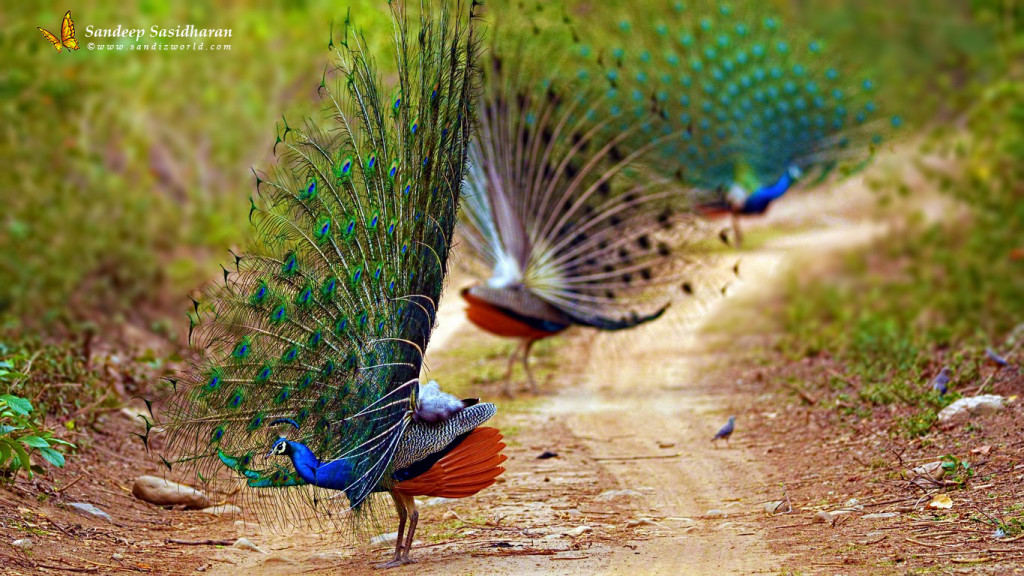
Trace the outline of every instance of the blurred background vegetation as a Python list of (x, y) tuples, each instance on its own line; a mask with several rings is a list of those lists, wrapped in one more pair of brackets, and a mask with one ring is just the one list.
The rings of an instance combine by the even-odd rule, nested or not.
[[(0, 71), (0, 203), (0, 317), (13, 355), (68, 339), (81, 349), (98, 330), (126, 324), (181, 338), (186, 329), (187, 293), (220, 274), (217, 265), (230, 259), (227, 250), (246, 243), (248, 200), (255, 184), (250, 167), (267, 165), (280, 115), (296, 116), (316, 110), (316, 89), (328, 60), (330, 22), (341, 23), (349, 9), (373, 47), (384, 49), (391, 28), (385, 0), (200, 3), (149, 0), (115, 3), (84, 0), (70, 3), (7, 3), (0, 8), (0, 48), (5, 64)], [(924, 350), (933, 345), (935, 334), (945, 344), (982, 334), (993, 338), (1021, 320), (1024, 310), (1021, 265), (1008, 259), (1008, 251), (1024, 243), (1020, 232), (1024, 217), (1024, 93), (1022, 72), (1024, 5), (1013, 0), (775, 0), (770, 3), (790, 25), (824, 40), (845, 65), (875, 79), (889, 109), (910, 121), (906, 146), (922, 145), (920, 156), (942, 157), (942, 168), (928, 171), (935, 186), (967, 206), (971, 217), (932, 225), (911, 226), (885, 246), (891, 258), (912, 258), (910, 281), (924, 301), (910, 310), (887, 298), (907, 287), (881, 285), (873, 293), (851, 289), (866, 313), (877, 314)], [(102, 52), (86, 50), (86, 27), (189, 25), (233, 29), (230, 52)], [(829, 307), (835, 302), (850, 302), (821, 288), (822, 298), (788, 311), (795, 343), (807, 347), (834, 335), (836, 345), (856, 352), (857, 339), (843, 340), (842, 322), (860, 322)], [(536, 11), (535, 19), (585, 18), (590, 29), (601, 26), (597, 0), (578, 0), (563, 7), (553, 2), (530, 8), (491, 6), (489, 19), (497, 20), (502, 9)], [(82, 50), (57, 55), (35, 27), (57, 30), (67, 9), (71, 8)], [(657, 2), (617, 3), (636, 20)], [(912, 315), (925, 309), (937, 328), (920, 331)], [(93, 369), (85, 357), (65, 370)], [(850, 274), (863, 273), (866, 263), (851, 260)], [(881, 187), (909, 193), (895, 181)]]

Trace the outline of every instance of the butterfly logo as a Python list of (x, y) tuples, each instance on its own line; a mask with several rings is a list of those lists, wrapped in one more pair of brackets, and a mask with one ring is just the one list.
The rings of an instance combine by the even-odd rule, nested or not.
[(74, 36), (74, 24), (71, 18), (70, 9), (65, 15), (60, 28), (60, 38), (40, 27), (37, 27), (47, 40), (53, 44), (57, 52), (61, 52), (63, 46), (71, 50), (79, 50), (79, 45)]

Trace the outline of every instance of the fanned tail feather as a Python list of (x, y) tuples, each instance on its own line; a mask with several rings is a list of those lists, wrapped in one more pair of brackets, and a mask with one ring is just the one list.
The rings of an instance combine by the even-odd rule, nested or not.
[(611, 48), (597, 51), (584, 41), (577, 50), (581, 76), (603, 79), (608, 87), (604, 105), (609, 112), (640, 113), (649, 98), (659, 103), (662, 113), (654, 133), (691, 125), (695, 131), (691, 138), (662, 147), (663, 162), (656, 164), (671, 172), (680, 168), (688, 183), (703, 191), (697, 201), (721, 200), (734, 182), (753, 189), (775, 183), (793, 165), (806, 174), (831, 170), (838, 163), (851, 168), (838, 171), (843, 175), (865, 165), (901, 121), (897, 115), (885, 120), (877, 89), (871, 79), (849, 77), (827, 52), (824, 42), (812, 39), (756, 4), (739, 7), (709, 2), (665, 2), (661, 17), (642, 21), (620, 20)]
[[(478, 90), (474, 2), (426, 0), (420, 4), (417, 27), (403, 2), (390, 2), (394, 25), (396, 84), (385, 88), (363, 37), (346, 20), (344, 35), (337, 44), (338, 62), (320, 85), (326, 118), (292, 125), (284, 121), (275, 146), (277, 165), (265, 174), (257, 171), (257, 195), (251, 208), (257, 241), (219, 285), (212, 286), (196, 306), (194, 344), (203, 355), (178, 382), (165, 413), (167, 465), (211, 489), (242, 476), (253, 489), (244, 490), (246, 510), (273, 524), (339, 526), (352, 517), (345, 509), (360, 510), (380, 484), (410, 421), (424, 354), (432, 330), (447, 268)], [(286, 432), (311, 449), (323, 462), (345, 458), (354, 468), (344, 492), (348, 505), (338, 505), (339, 493), (301, 484), (287, 460), (263, 458), (276, 438)], [(283, 418), (300, 429), (279, 426)]]
[(676, 176), (661, 176), (649, 165), (657, 150), (690, 135), (687, 125), (655, 134), (650, 131), (659, 113), (658, 105), (646, 101), (643, 113), (633, 116), (605, 114), (604, 89), (585, 79), (559, 74), (557, 64), (549, 79), (538, 81), (533, 72), (542, 67), (528, 62), (537, 55), (528, 39), (512, 46), (496, 45), (485, 71), (485, 91), (480, 107), (480, 131), (472, 144), (462, 227), (469, 253), (489, 270), (488, 287), (496, 289), (525, 289), (583, 324), (596, 327), (629, 327), (644, 318), (653, 318), (681, 293), (677, 287), (685, 282), (696, 283), (702, 258), (691, 247), (705, 235), (694, 220), (687, 191)]

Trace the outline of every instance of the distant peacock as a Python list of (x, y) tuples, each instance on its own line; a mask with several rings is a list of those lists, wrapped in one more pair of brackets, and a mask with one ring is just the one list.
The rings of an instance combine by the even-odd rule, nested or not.
[(502, 437), (496, 429), (478, 427), (496, 413), (493, 404), (458, 399), (421, 380), (423, 356), (431, 334), (446, 273), (478, 93), (476, 1), (423, 0), (416, 30), (403, 2), (390, 2), (394, 26), (396, 85), (386, 89), (361, 35), (348, 24), (339, 46), (335, 88), (327, 73), (319, 88), (328, 114), (325, 123), (309, 120), (300, 128), (285, 124), (277, 142), (278, 164), (269, 174), (257, 174), (257, 196), (249, 216), (257, 224), (258, 242), (196, 306), (195, 340), (204, 356), (175, 384), (166, 417), (168, 468), (181, 469), (202, 484), (245, 482), (246, 511), (285, 525), (342, 528), (379, 517), (377, 492), (390, 492), (400, 519), (393, 565), (408, 562), (418, 517), (414, 496), (466, 497), (492, 484), (503, 470)]
[(531, 390), (537, 389), (528, 363), (532, 344), (575, 325), (609, 331), (628, 329), (659, 318), (676, 298), (693, 292), (701, 258), (686, 249), (699, 236), (687, 196), (672, 177), (661, 177), (644, 163), (653, 151), (681, 136), (679, 132), (656, 135), (632, 149), (627, 144), (646, 127), (654, 108), (620, 128), (616, 119), (601, 113), (603, 89), (584, 79), (538, 79), (528, 61), (557, 53), (548, 49), (539, 35), (504, 51), (496, 45), (484, 70), (484, 93), (479, 109), (479, 134), (472, 142), (461, 228), (470, 260), (484, 264), (483, 281), (463, 290), (469, 320), (486, 331), (522, 342), (509, 359), (505, 393), (511, 393), (511, 374), (516, 358), (520, 356)]
[(621, 19), (611, 44), (600, 50), (584, 42), (577, 48), (585, 63), (579, 73), (585, 77), (603, 76), (607, 84), (606, 105), (611, 114), (618, 114), (622, 126), (628, 126), (634, 115), (645, 113), (653, 101), (661, 110), (661, 123), (650, 128), (652, 134), (674, 131), (685, 125), (694, 128), (689, 138), (660, 147), (663, 169), (683, 175), (701, 193), (695, 200), (704, 215), (733, 214), (737, 244), (741, 239), (738, 216), (762, 214), (800, 180), (819, 185), (834, 171), (848, 174), (865, 167), (891, 129), (902, 124), (898, 116), (883, 119), (874, 82), (842, 73), (827, 56), (822, 41), (803, 39), (805, 35), (754, 4), (737, 10), (727, 5), (696, 7), (677, 2), (663, 6), (660, 17), (637, 24)]

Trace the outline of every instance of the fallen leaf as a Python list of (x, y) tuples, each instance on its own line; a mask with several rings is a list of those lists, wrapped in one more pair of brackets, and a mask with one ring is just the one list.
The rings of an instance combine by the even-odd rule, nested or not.
[(975, 449), (971, 450), (971, 453), (976, 454), (984, 455), (988, 455), (992, 448), (989, 444)]
[(953, 505), (952, 499), (946, 494), (937, 494), (933, 499), (928, 505), (928, 508), (935, 509), (951, 509)]

